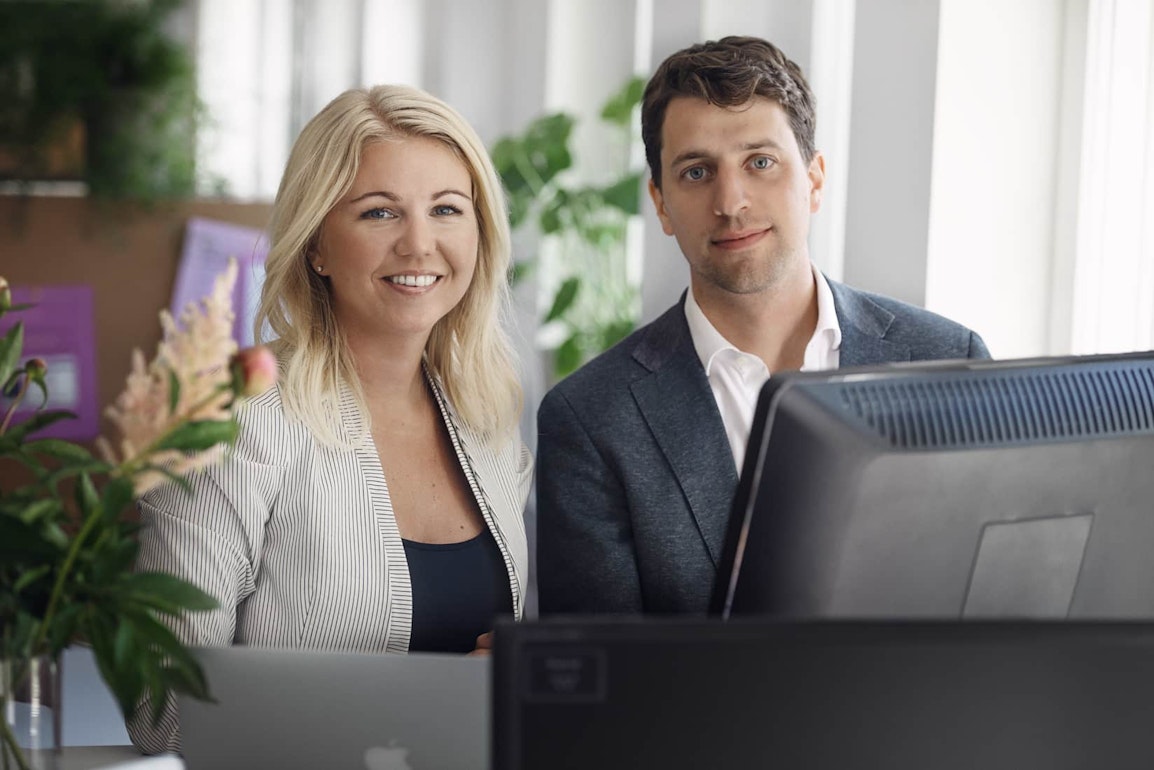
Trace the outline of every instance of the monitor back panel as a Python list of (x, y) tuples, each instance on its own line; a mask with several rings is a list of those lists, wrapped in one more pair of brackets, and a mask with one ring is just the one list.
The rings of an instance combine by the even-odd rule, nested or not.
[(503, 770), (538, 768), (816, 768), (883, 767), (888, 769), (1153, 767), (1154, 750), (1154, 625), (1117, 623), (778, 622), (753, 620), (713, 621), (656, 620), (612, 622), (576, 619), (503, 626), (497, 632), (494, 665), (494, 767)]

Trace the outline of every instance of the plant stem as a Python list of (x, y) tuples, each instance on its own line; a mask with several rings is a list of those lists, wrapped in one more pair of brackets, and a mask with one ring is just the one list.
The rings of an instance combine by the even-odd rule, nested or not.
[(73, 538), (65, 561), (56, 577), (51, 596), (30, 652), (34, 655), (38, 653), (44, 643), (53, 618), (62, 595), (65, 582), (78, 556), (82, 544), (99, 521), (101, 517), (88, 513), (78, 534)]
[[(0, 750), (3, 756), (3, 765), (6, 770), (9, 764), (8, 754), (11, 754), (20, 770), (31, 770), (24, 755), (24, 751), (18, 742), (8, 723), (6, 715), (0, 719)], [(7, 711), (7, 699), (12, 698), (12, 692), (6, 692), (3, 699), (4, 710)]]
[[(64, 562), (56, 577), (51, 595), (31, 651), (35, 655), (44, 643), (62, 595), (65, 583), (79, 554), (82, 545), (102, 517), (87, 511), (82, 513), (84, 519), (81, 529), (72, 540)], [(146, 459), (157, 451), (164, 440), (186, 421), (182, 418), (150, 444), (144, 451), (111, 470), (110, 475), (117, 476), (134, 476)], [(200, 409), (222, 392), (230, 388), (226, 385), (221, 385), (210, 395), (192, 407), (192, 411)]]
[(6, 413), (2, 423), (0, 423), (0, 436), (4, 435), (18, 407), (27, 393), (29, 386), (30, 379), (25, 374), (19, 391), (14, 398), (12, 403)]

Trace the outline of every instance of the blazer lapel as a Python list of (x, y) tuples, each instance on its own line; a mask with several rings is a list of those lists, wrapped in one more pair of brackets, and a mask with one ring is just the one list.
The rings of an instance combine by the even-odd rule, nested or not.
[(911, 352), (908, 346), (886, 340), (885, 336), (894, 321), (894, 314), (875, 303), (862, 293), (827, 278), (833, 296), (842, 338), (839, 354), (839, 368), (870, 365), (911, 360)]
[(652, 325), (634, 352), (634, 359), (651, 370), (650, 375), (634, 382), (631, 387), (637, 405), (670, 466), (685, 497), (714, 566), (718, 563), (726, 531), (733, 495), (738, 481), (736, 467), (717, 405), (690, 336), (681, 302)]

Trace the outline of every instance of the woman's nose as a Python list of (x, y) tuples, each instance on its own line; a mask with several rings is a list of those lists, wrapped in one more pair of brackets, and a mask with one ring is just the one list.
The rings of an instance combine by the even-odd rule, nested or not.
[(400, 256), (421, 256), (432, 252), (435, 242), (430, 224), (423, 217), (409, 217), (403, 223), (403, 230), (395, 245), (395, 251)]

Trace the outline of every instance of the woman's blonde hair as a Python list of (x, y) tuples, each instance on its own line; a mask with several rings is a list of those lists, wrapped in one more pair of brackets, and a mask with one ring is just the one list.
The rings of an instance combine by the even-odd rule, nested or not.
[(337, 412), (342, 381), (350, 387), (367, 425), (368, 411), (351, 356), (335, 317), (328, 282), (309, 268), (308, 254), (315, 247), (323, 220), (353, 185), (364, 147), (371, 142), (418, 136), (440, 140), (460, 158), (470, 175), (479, 234), (477, 266), (464, 298), (433, 328), (425, 349), (425, 364), (444, 391), (461, 422), (492, 444), (501, 444), (514, 432), (522, 406), (522, 391), (514, 366), (511, 345), (503, 327), (509, 308), (510, 235), (502, 187), (481, 140), (461, 116), (442, 101), (416, 88), (381, 84), (368, 89), (350, 89), (333, 100), (305, 126), (292, 148), (272, 211), (266, 274), (255, 326), (258, 341), (271, 330), (272, 345), (282, 362), (281, 396), (287, 413), (307, 425), (325, 443), (338, 444), (361, 437), (341, 437)]

